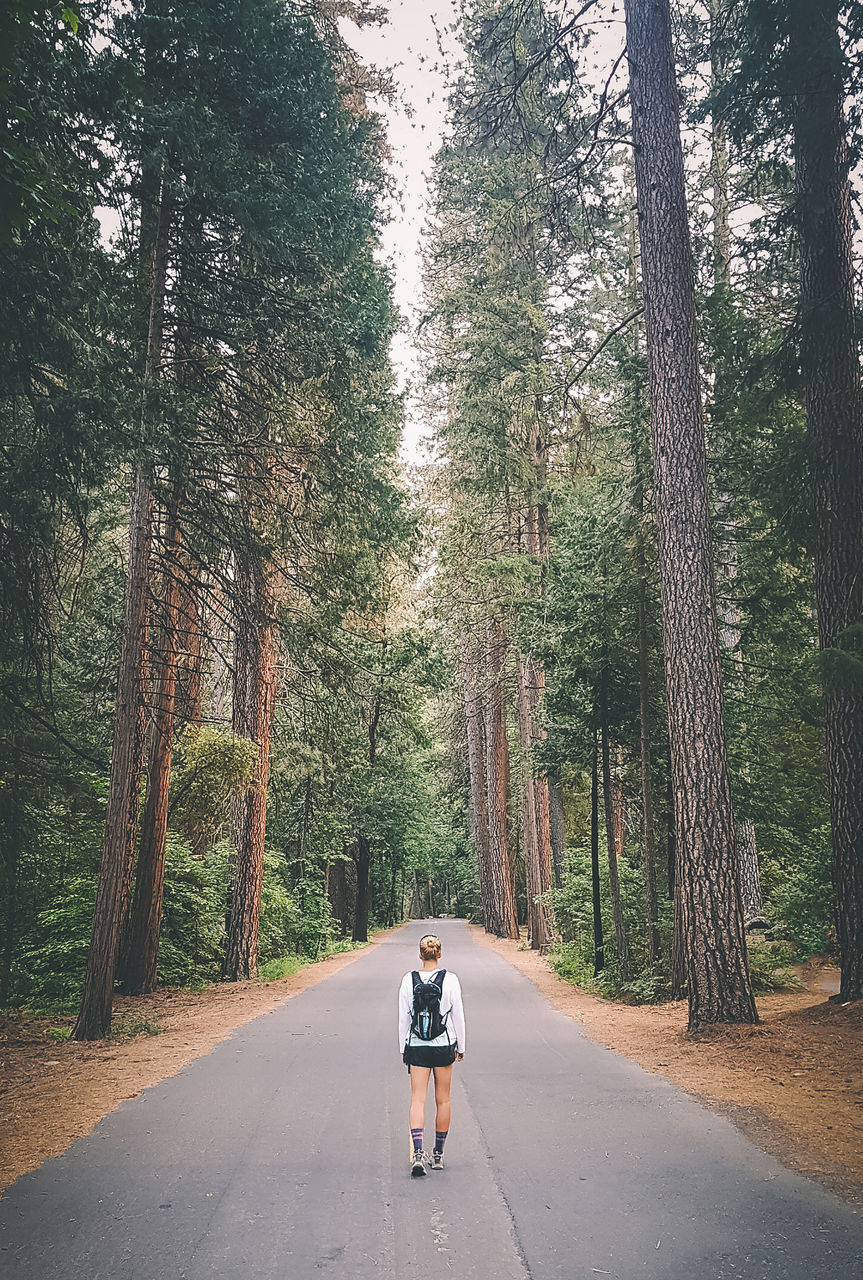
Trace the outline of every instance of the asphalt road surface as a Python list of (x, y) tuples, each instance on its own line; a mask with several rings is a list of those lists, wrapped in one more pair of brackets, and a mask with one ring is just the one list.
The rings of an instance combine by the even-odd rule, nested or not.
[[(466, 1060), (456, 1066), (446, 1171), (409, 1178), (408, 1079), (396, 1048), (396, 992), (403, 971), (412, 968), (423, 921), (406, 926), (342, 971), (239, 1030), (209, 1054), (105, 1118), (91, 1135), (17, 1182), (0, 1201), (0, 1273), (35, 1280), (307, 1280), (323, 1275), (353, 1280), (436, 1280), (449, 1275), (486, 1280), (591, 1280), (598, 1275), (627, 1280), (848, 1280), (863, 1275), (863, 1216), (820, 1187), (783, 1169), (718, 1117), (666, 1082), (590, 1041), (505, 960), (477, 945), (459, 921), (434, 921), (444, 943), (444, 961), (463, 981), (469, 1042)], [(434, 1117), (430, 1100), (425, 1131), (433, 1135)]]

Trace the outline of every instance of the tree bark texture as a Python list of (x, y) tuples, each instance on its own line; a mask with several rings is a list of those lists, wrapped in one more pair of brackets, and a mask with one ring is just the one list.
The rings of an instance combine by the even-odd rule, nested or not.
[(507, 789), (509, 773), (509, 752), (506, 728), (506, 697), (504, 673), (506, 648), (502, 627), (497, 620), (488, 619), (486, 630), (487, 685), (484, 701), (484, 732), (486, 751), (487, 813), (490, 857), (491, 915), (491, 932), (500, 937), (519, 938), (514, 879), (510, 853), (507, 823)]
[[(131, 488), (125, 598), (115, 707), (109, 792), (92, 933), (80, 1009), (71, 1038), (78, 1040), (102, 1039), (110, 1027), (114, 981), (130, 898), (135, 836), (137, 831), (145, 733), (144, 678), (150, 580), (153, 498), (149, 464), (140, 461), (134, 468)], [(145, 344), (142, 437), (146, 434), (149, 388), (161, 373), (170, 215), (168, 194), (159, 175), (150, 170), (145, 175), (145, 194), (141, 218), (141, 260), (148, 288), (148, 313)]]
[[(856, 640), (846, 637), (846, 646), (863, 656), (863, 472), (863, 406), (861, 402), (859, 353), (855, 327), (853, 221), (848, 175), (850, 160), (844, 117), (843, 58), (838, 32), (838, 0), (796, 0), (789, 18), (791, 66), (795, 81), (794, 140), (801, 267), (800, 304), (815, 551), (815, 586), (820, 650), (841, 650), (845, 632), (858, 627)], [(863, 693), (858, 682), (827, 667), (824, 683), (824, 740), (833, 840), (833, 871), (841, 977), (839, 1000), (846, 1002), (863, 998)]]
[(726, 749), (715, 603), (692, 263), (668, 0), (626, 0), (627, 40), (650, 388), (654, 478), (670, 741), (691, 1030), (715, 1022), (755, 1022), (757, 1017), (748, 968)]
[(169, 516), (164, 557), (162, 616), (158, 630), (152, 628), (162, 643), (151, 654), (151, 665), (156, 667), (155, 700), (151, 716), (146, 798), (141, 821), (141, 832), (135, 878), (135, 890), (126, 936), (122, 978), (127, 994), (142, 994), (155, 990), (164, 892), (165, 857), (177, 682), (177, 653), (181, 588), (179, 563), (181, 540), (176, 502)]

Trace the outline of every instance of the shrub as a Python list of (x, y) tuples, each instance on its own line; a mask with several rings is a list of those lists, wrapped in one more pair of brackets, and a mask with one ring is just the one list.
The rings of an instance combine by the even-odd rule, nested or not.
[(788, 943), (757, 943), (750, 940), (747, 948), (750, 976), (755, 994), (767, 994), (773, 992), (799, 990), (804, 988), (804, 984), (792, 968), (793, 949)]

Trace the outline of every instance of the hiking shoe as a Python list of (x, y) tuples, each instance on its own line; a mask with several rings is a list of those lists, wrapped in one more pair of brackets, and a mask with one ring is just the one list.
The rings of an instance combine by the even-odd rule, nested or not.
[(444, 1152), (433, 1150), (431, 1157), (430, 1166), (431, 1170), (444, 1170)]
[(411, 1177), (420, 1177), (426, 1175), (424, 1152), (422, 1150), (413, 1152), (411, 1160)]

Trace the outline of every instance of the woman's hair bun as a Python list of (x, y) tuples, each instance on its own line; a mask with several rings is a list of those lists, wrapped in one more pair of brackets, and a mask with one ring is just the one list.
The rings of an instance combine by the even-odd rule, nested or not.
[(419, 946), (419, 951), (423, 960), (432, 960), (436, 959), (441, 955), (442, 947), (440, 939), (435, 935), (431, 934), (427, 934), (420, 939)]

